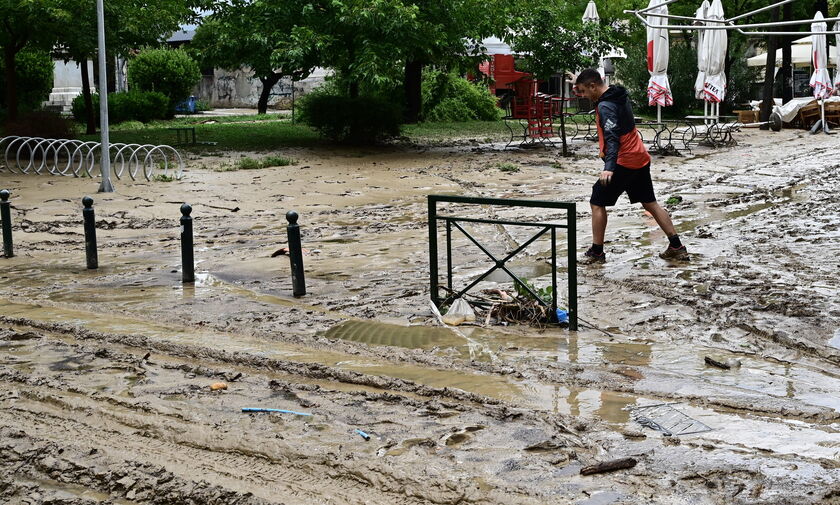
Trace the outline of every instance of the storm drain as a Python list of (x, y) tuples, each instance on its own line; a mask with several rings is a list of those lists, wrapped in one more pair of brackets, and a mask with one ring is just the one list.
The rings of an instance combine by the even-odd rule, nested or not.
[(703, 423), (692, 418), (673, 407), (674, 403), (666, 403), (626, 408), (628, 409), (633, 420), (644, 426), (661, 432), (667, 436), (675, 436), (706, 432), (713, 429)]

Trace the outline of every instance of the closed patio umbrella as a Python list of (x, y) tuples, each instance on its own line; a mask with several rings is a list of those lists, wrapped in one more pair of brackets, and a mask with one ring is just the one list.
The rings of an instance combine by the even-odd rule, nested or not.
[[(705, 40), (706, 30), (697, 30), (697, 63), (698, 73), (694, 87), (696, 99), (703, 100), (704, 106), (704, 117), (708, 115), (708, 103), (705, 99), (705, 78), (708, 67), (708, 57), (704, 40)], [(709, 8), (709, 4), (708, 0), (703, 0), (702, 4), (695, 13), (695, 17), (699, 19), (705, 19)], [(702, 25), (705, 23), (698, 20), (695, 24)]]
[[(582, 18), (583, 23), (598, 23), (600, 19), (594, 0), (590, 0), (588, 3)], [(606, 77), (605, 70), (603, 66), (603, 60), (599, 57), (598, 63), (598, 67), (597, 69), (603, 79), (607, 78)]]
[(667, 29), (657, 27), (667, 25), (667, 19), (655, 15), (658, 14), (668, 14), (667, 5), (663, 5), (666, 0), (650, 0), (647, 18), (648, 23), (647, 32), (647, 64), (650, 75), (647, 92), (650, 105), (657, 105), (657, 121), (661, 122), (661, 107), (673, 105), (673, 99), (667, 74), (669, 58), (669, 35)]
[[(704, 88), (705, 100), (714, 104), (715, 116), (719, 116), (719, 104), (724, 100), (726, 85), (725, 62), (728, 40), (727, 30), (707, 30), (704, 39), (708, 61), (708, 65), (705, 77)], [(725, 18), (721, 0), (713, 0), (706, 14), (707, 19), (720, 21), (709, 21), (708, 26), (722, 26)]]
[[(835, 71), (834, 84), (835, 88), (840, 88), (840, 33), (835, 34), (835, 56), (836, 54)], [(834, 32), (840, 32), (840, 20), (834, 24)]]
[(821, 100), (821, 123), (824, 131), (828, 131), (824, 116), (824, 99), (830, 96), (833, 87), (827, 67), (826, 38), (827, 24), (823, 21), (824, 17), (819, 10), (814, 17), (814, 23), (811, 24), (812, 52), (812, 59), (814, 71), (810, 80), (810, 85), (813, 89), (813, 94), (815, 98)]
[(594, 0), (590, 0), (588, 3), (582, 18), (583, 22), (598, 22), (600, 19)]

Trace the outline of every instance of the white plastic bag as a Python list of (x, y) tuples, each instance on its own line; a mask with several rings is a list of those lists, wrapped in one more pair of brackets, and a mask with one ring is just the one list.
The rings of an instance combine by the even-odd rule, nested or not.
[(470, 305), (466, 301), (461, 298), (457, 298), (452, 304), (446, 314), (442, 318), (444, 323), (453, 326), (457, 326), (465, 322), (472, 322), (476, 320), (476, 316), (474, 311)]

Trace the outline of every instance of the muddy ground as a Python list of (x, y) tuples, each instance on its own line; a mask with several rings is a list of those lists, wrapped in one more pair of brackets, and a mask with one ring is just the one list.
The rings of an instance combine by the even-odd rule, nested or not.
[[(0, 502), (39, 504), (263, 504), (373, 503), (394, 504), (840, 504), (840, 261), (840, 204), (837, 200), (840, 142), (834, 137), (747, 130), (731, 148), (698, 148), (688, 157), (654, 158), (653, 173), (660, 202), (677, 195), (683, 200), (668, 206), (693, 259), (673, 265), (656, 256), (668, 244), (650, 217), (624, 200), (610, 213), (606, 265), (579, 268), (581, 330), (489, 325), (442, 329), (429, 310), (427, 194), (436, 193), (578, 202), (578, 255), (589, 242), (588, 191), (600, 168), (593, 143), (575, 144), (576, 157), (562, 158), (553, 150), (503, 151), (492, 145), (286, 151), (298, 164), (261, 170), (217, 172), (232, 156), (193, 158), (181, 182), (117, 182), (117, 193), (96, 195), (100, 269), (86, 271), (80, 199), (98, 186), (88, 179), (0, 173), (0, 185), (12, 191), (16, 256), (0, 262)], [(668, 402), (712, 431), (667, 437), (632, 420), (628, 407)], [(271, 254), (285, 244), (285, 212), (293, 208), (301, 215), (308, 295), (292, 298), (288, 258)], [(197, 283), (180, 284), (179, 205), (186, 200), (195, 208)], [(490, 266), (478, 249), (456, 233), (453, 245), (455, 285), (463, 285)], [(550, 281), (547, 240), (530, 245), (512, 269), (541, 287)], [(519, 228), (473, 225), (468, 228), (497, 254), (528, 238)], [(562, 212), (456, 207), (461, 216), (563, 220)], [(582, 466), (624, 457), (636, 458), (635, 468), (581, 477)], [(565, 240), (559, 234), (561, 305), (565, 304)], [(705, 357), (742, 363), (729, 371), (705, 365)], [(243, 407), (281, 408), (293, 413), (241, 413)], [(495, 274), (484, 287), (510, 287), (510, 279)]]

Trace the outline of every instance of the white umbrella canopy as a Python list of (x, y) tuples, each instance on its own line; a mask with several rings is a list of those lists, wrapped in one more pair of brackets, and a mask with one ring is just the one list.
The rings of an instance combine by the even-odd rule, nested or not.
[[(835, 34), (835, 49), (836, 53), (835, 72), (834, 84), (835, 88), (840, 88), (840, 33)], [(834, 24), (834, 32), (840, 32), (840, 20)]]
[[(705, 77), (708, 67), (708, 59), (704, 42), (706, 30), (697, 30), (697, 62), (698, 74), (694, 85), (696, 99), (704, 100)], [(706, 19), (706, 14), (709, 8), (709, 4), (708, 0), (703, 0), (702, 4), (695, 13), (695, 17), (702, 19)]]
[[(587, 6), (583, 15), (582, 20), (585, 23), (597, 23), (601, 20), (597, 11), (597, 7), (594, 0), (590, 0)], [(603, 80), (606, 77), (602, 59), (599, 59), (597, 69)]]
[(811, 29), (813, 64), (814, 72), (811, 77), (810, 81), (810, 85), (813, 89), (814, 97), (818, 99), (829, 97), (833, 87), (827, 67), (827, 62), (826, 45), (827, 41), (825, 33), (827, 30), (827, 24), (823, 21), (824, 17), (818, 10), (814, 18), (814, 23), (811, 24)]
[(600, 19), (594, 0), (590, 0), (588, 3), (582, 18), (583, 22), (598, 22)]
[[(726, 85), (725, 62), (728, 40), (727, 30), (708, 30), (703, 39), (708, 60), (704, 86), (705, 100), (714, 103), (719, 103), (724, 101)], [(721, 0), (714, 0), (706, 13), (707, 19), (719, 20), (722, 22), (709, 22), (708, 26), (722, 26), (725, 18)]]
[(667, 29), (657, 27), (667, 25), (667, 19), (655, 15), (658, 14), (668, 14), (667, 5), (662, 5), (666, 0), (650, 0), (647, 18), (649, 25), (647, 29), (647, 64), (650, 75), (647, 92), (650, 105), (669, 106), (673, 104), (673, 99), (667, 74), (669, 58), (669, 35)]

